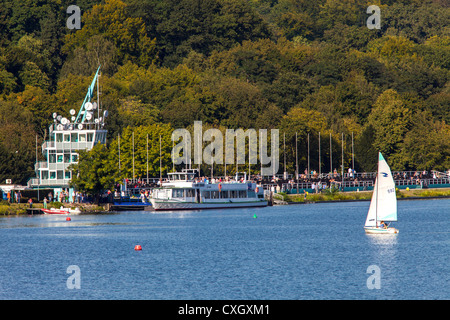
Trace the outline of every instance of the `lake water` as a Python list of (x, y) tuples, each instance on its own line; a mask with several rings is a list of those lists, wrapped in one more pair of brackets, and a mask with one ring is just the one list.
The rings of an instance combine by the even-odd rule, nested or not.
[[(450, 235), (450, 200), (422, 200), (418, 201), (398, 201), (399, 220), (395, 225), (401, 232), (397, 235), (371, 236), (364, 233), (363, 226), (370, 202), (358, 202), (279, 206), (254, 209), (237, 209), (159, 213), (145, 212), (126, 212), (111, 214), (72, 216), (72, 222), (65, 221), (65, 216), (48, 215), (0, 217), (0, 299), (218, 299), (222, 300), (319, 299), (450, 299), (449, 271)], [(368, 289), (368, 278), (378, 276), (380, 289)], [(379, 269), (375, 274), (366, 272), (371, 265)], [(72, 284), (78, 283), (80, 288), (69, 289), (68, 278)], [(143, 246), (141, 252), (133, 249), (136, 244)], [(75, 273), (69, 266), (79, 267)]]

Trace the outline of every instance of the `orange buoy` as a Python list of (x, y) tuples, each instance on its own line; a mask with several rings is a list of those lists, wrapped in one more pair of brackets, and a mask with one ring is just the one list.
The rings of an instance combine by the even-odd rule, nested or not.
[(135, 245), (135, 248), (133, 248), (137, 251), (143, 250), (142, 249), (141, 245)]
[(71, 218), (70, 217), (66, 217), (66, 221), (71, 221)]

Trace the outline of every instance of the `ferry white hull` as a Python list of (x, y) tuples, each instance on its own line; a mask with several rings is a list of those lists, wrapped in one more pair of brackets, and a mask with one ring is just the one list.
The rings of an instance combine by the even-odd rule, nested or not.
[(267, 201), (255, 201), (217, 202), (206, 202), (202, 203), (188, 202), (165, 200), (159, 200), (151, 199), (153, 209), (156, 211), (160, 211), (181, 210), (192, 210), (215, 209), (237, 208), (256, 207), (264, 207), (268, 205)]
[(398, 234), (399, 232), (399, 230), (395, 228), (389, 228), (371, 227), (364, 227), (366, 233), (371, 234)]

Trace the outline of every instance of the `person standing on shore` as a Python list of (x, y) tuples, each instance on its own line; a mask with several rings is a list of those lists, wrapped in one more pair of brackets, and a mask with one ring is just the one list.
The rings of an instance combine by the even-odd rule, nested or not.
[(44, 209), (47, 209), (47, 199), (45, 196), (43, 202)]

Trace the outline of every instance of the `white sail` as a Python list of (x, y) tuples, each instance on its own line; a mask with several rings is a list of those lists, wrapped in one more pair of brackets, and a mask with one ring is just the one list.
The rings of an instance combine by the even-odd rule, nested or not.
[(376, 179), (375, 182), (374, 186), (374, 190), (372, 196), (370, 205), (365, 224), (366, 227), (373, 227), (377, 226), (376, 220), (377, 216), (377, 211), (376, 213), (377, 207), (377, 187), (378, 179)]
[(395, 185), (390, 168), (381, 153), (379, 153), (378, 170), (371, 202), (365, 225), (367, 227), (374, 227), (379, 225), (378, 221), (397, 221), (397, 202), (395, 189)]

